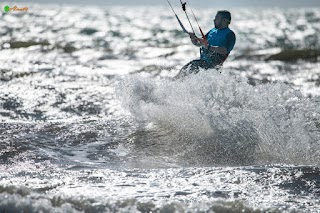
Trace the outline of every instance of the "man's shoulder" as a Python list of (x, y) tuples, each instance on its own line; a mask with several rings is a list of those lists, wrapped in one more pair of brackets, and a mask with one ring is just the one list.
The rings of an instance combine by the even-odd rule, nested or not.
[(231, 33), (235, 34), (233, 30), (228, 27), (222, 29), (218, 29), (214, 28), (209, 31), (212, 31), (220, 33), (227, 34)]
[(227, 37), (231, 38), (235, 38), (236, 36), (234, 32), (234, 31), (229, 28), (229, 32), (227, 33)]
[(216, 28), (212, 28), (211, 31), (210, 29), (208, 33), (214, 32), (218, 32), (218, 29)]
[(227, 26), (228, 32), (228, 34), (231, 33), (235, 34), (233, 30), (228, 27)]

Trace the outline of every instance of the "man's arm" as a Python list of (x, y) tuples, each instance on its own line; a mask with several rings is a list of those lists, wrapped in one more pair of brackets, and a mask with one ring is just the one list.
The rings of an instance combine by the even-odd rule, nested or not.
[(209, 50), (210, 51), (218, 53), (223, 55), (227, 55), (229, 53), (226, 47), (220, 46), (222, 47), (216, 46), (212, 46), (207, 44), (204, 40), (205, 39), (198, 38), (197, 39), (200, 44), (201, 45), (195, 45), (198, 46), (202, 46), (204, 48)]
[(213, 47), (209, 46), (209, 49), (212, 51), (214, 51), (220, 54), (226, 55), (230, 53), (233, 48), (235, 44), (236, 40), (235, 34), (233, 32), (229, 32), (227, 35), (226, 39), (226, 43), (225, 46), (217, 47)]
[(224, 55), (228, 55), (231, 51), (233, 48), (235, 44), (236, 38), (234, 33), (232, 32), (230, 32), (227, 36), (226, 41), (226, 45), (224, 46), (210, 46), (210, 45), (206, 47), (203, 41), (201, 41), (201, 45), (205, 47), (203, 48), (209, 49), (210, 51), (218, 53)]

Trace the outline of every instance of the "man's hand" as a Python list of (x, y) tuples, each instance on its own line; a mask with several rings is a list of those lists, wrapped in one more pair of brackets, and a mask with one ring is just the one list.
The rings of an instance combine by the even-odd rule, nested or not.
[(200, 46), (199, 37), (198, 39), (194, 33), (188, 33), (193, 44), (197, 46)]
[(189, 33), (191, 32), (188, 33), (191, 39), (196, 39), (197, 38), (195, 34), (193, 33)]
[(201, 46), (205, 48), (206, 49), (208, 49), (209, 46), (205, 39), (201, 38), (197, 39), (199, 40)]

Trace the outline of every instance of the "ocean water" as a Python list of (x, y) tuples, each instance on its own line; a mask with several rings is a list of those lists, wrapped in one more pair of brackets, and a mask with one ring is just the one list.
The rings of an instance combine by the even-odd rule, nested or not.
[[(237, 44), (221, 70), (203, 70), (196, 75), (191, 75), (181, 80), (172, 80), (181, 67), (189, 61), (198, 57), (199, 49), (191, 45), (189, 39), (182, 31), (168, 7), (110, 7), (42, 5), (30, 4), (28, 12), (0, 12), (0, 142), (0, 212), (319, 212), (320, 162), (320, 24), (320, 8), (278, 9), (248, 8), (232, 8), (233, 20), (231, 27), (237, 35)], [(193, 9), (204, 31), (208, 31), (213, 25), (213, 19), (217, 8)], [(188, 29), (187, 21), (179, 9), (175, 9)]]

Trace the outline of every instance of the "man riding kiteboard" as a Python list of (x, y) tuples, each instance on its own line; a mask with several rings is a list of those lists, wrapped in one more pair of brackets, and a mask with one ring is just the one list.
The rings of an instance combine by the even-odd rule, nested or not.
[(213, 68), (215, 69), (219, 69), (227, 58), (234, 46), (236, 41), (236, 37), (233, 31), (228, 27), (231, 22), (231, 15), (229, 11), (223, 10), (217, 12), (214, 21), (215, 27), (208, 32), (205, 36), (207, 42), (202, 38), (197, 38), (194, 33), (189, 33), (189, 35), (193, 44), (200, 47), (200, 59), (194, 60), (190, 62), (183, 67), (175, 78), (181, 78), (187, 75), (191, 74), (195, 74), (199, 72), (201, 68), (205, 69), (209, 69)]
[(224, 10), (218, 11), (215, 17), (214, 22), (215, 27), (209, 31), (206, 35), (204, 35), (196, 17), (192, 10), (193, 15), (197, 22), (200, 31), (203, 37), (201, 38), (196, 37), (194, 30), (189, 19), (188, 15), (186, 11), (186, 3), (184, 3), (180, 0), (182, 8), (186, 15), (193, 32), (193, 33), (188, 32), (185, 28), (169, 2), (169, 0), (167, 0), (179, 23), (185, 33), (189, 34), (190, 37), (193, 44), (200, 47), (200, 59), (194, 60), (190, 62), (183, 67), (175, 78), (178, 79), (190, 74), (195, 74), (199, 72), (200, 68), (207, 69), (219, 69), (223, 64), (232, 50), (234, 46), (236, 41), (236, 37), (233, 31), (228, 27), (231, 22), (231, 12)]

